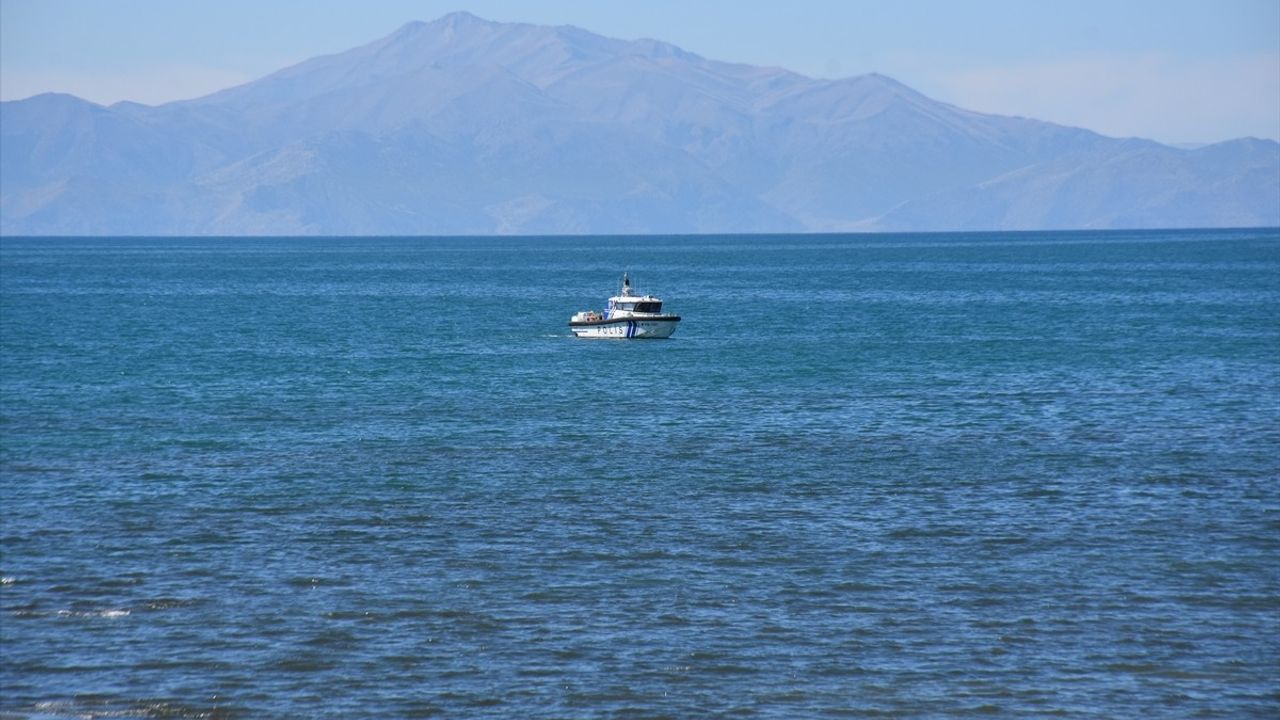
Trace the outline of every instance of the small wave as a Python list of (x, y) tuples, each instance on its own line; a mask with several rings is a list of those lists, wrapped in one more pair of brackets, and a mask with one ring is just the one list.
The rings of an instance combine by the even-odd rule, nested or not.
[(115, 618), (127, 616), (131, 614), (131, 610), (127, 609), (116, 608), (112, 609), (87, 611), (73, 610), (59, 610), (56, 615), (64, 617), (92, 617)]
[(18, 618), (66, 617), (91, 618), (117, 618), (130, 616), (136, 611), (146, 612), (163, 611), (193, 606), (202, 603), (200, 599), (168, 598), (163, 597), (153, 599), (132, 607), (125, 607), (98, 609), (76, 607), (54, 611), (41, 611), (36, 604), (9, 608), (9, 614)]
[(325, 585), (333, 584), (335, 582), (332, 578), (305, 576), (299, 576), (286, 579), (285, 584), (293, 587), (313, 589)]
[(187, 607), (198, 604), (200, 601), (195, 599), (162, 597), (153, 599), (146, 602), (142, 609), (156, 611)]
[(12, 576), (0, 576), (0, 585), (5, 585), (3, 586), (11, 585), (17, 582), (17, 578)]
[(90, 718), (189, 719), (194, 720), (199, 719), (212, 720), (229, 717), (230, 713), (222, 708), (201, 709), (166, 701), (141, 701), (131, 702), (84, 696), (72, 701), (47, 701), (35, 703), (31, 708), (42, 716), (56, 718)]
[(140, 574), (132, 573), (128, 574), (108, 577), (98, 580), (99, 587), (108, 588), (114, 588), (131, 587), (141, 585), (145, 582), (145, 578)]

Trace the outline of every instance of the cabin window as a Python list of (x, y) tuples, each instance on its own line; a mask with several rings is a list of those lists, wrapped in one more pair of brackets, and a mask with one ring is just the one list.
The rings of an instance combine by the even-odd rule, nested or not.
[(641, 302), (636, 304), (636, 309), (638, 312), (653, 313), (661, 312), (661, 302)]
[(635, 303), (619, 303), (619, 308), (623, 310), (630, 311), (635, 309)]

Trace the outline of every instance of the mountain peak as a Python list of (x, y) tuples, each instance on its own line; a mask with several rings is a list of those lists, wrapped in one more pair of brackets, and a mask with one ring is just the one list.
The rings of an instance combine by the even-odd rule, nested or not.
[(467, 11), (455, 11), (442, 16), (434, 21), (425, 24), (434, 26), (440, 28), (456, 28), (486, 26), (491, 26), (497, 23), (479, 17)]
[(407, 22), (385, 39), (390, 41), (409, 40), (426, 35), (449, 34), (454, 32), (490, 28), (499, 24), (479, 17), (466, 11), (456, 11), (442, 16), (432, 21), (425, 21), (419, 20)]
[(65, 109), (72, 108), (88, 108), (102, 109), (103, 106), (67, 93), (57, 92), (46, 92), (32, 96), (21, 101), (28, 104), (39, 105), (44, 107)]

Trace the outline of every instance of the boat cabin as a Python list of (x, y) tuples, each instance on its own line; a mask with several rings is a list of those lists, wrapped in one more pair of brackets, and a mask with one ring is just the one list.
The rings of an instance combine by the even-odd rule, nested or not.
[(611, 311), (626, 311), (642, 313), (661, 313), (662, 301), (650, 296), (642, 298), (627, 298), (623, 297), (611, 298), (608, 303), (608, 309)]

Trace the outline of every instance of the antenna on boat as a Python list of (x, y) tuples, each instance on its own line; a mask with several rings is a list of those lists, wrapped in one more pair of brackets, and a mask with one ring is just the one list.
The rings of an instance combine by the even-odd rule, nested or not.
[(624, 274), (622, 288), (622, 295), (627, 296), (631, 295), (631, 288), (628, 273), (624, 271)]

